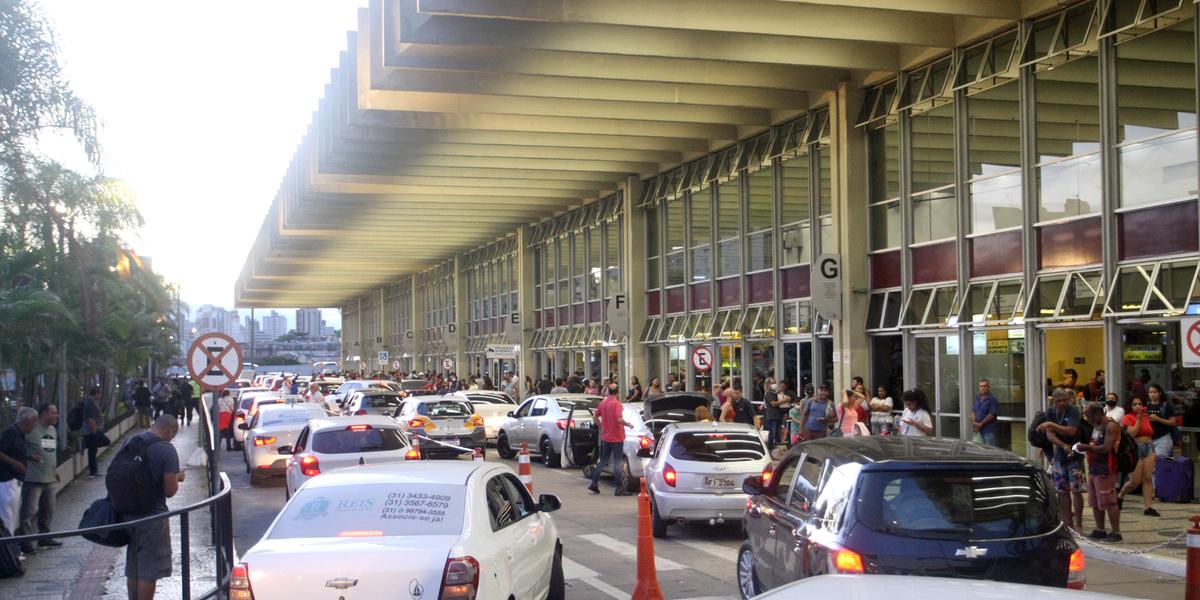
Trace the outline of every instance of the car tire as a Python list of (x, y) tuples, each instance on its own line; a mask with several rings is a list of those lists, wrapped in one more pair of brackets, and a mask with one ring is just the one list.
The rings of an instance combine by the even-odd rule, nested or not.
[(640, 478), (634, 478), (631, 471), (631, 466), (627, 457), (623, 462), (622, 469), (622, 478), (625, 484), (626, 490), (632, 493), (640, 493), (641, 487)]
[(543, 463), (547, 468), (557, 469), (562, 467), (562, 463), (561, 456), (554, 451), (551, 442), (548, 438), (543, 438), (540, 447)]
[(562, 548), (560, 543), (556, 548), (552, 563), (548, 595), (546, 600), (564, 600), (566, 596), (565, 589), (565, 580), (562, 563)]
[(667, 538), (668, 522), (660, 518), (656, 505), (652, 501), (651, 506), (651, 520), (653, 537), (661, 539)]
[(516, 456), (516, 452), (510, 446), (507, 436), (504, 432), (499, 432), (496, 443), (496, 451), (500, 458), (507, 460), (514, 458)]
[(751, 544), (748, 539), (739, 549), (737, 557), (737, 581), (740, 597), (744, 600), (757, 596), (762, 592), (762, 586), (757, 577), (754, 558)]

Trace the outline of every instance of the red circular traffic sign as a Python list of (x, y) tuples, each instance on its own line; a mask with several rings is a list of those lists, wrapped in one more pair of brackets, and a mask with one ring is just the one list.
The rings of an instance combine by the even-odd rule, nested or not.
[(702, 372), (707, 372), (711, 369), (713, 361), (713, 355), (711, 349), (705, 346), (701, 346), (694, 349), (691, 357), (692, 363), (696, 370)]
[(1200, 320), (1198, 320), (1191, 325), (1186, 333), (1185, 342), (1190, 352), (1195, 355), (1200, 356)]
[(209, 391), (225, 389), (235, 382), (242, 369), (243, 355), (240, 345), (233, 338), (221, 333), (211, 332), (200, 335), (190, 346), (187, 357), (187, 366), (190, 376), (204, 389)]

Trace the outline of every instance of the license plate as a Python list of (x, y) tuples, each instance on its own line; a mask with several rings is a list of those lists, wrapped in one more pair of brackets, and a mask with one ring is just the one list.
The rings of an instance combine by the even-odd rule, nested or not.
[(455, 445), (459, 445), (460, 441), (459, 438), (442, 438), (438, 440), (446, 444)]
[(704, 479), (704, 486), (707, 488), (719, 488), (717, 489), (731, 488), (735, 487), (735, 483), (733, 479), (728, 477), (706, 477)]

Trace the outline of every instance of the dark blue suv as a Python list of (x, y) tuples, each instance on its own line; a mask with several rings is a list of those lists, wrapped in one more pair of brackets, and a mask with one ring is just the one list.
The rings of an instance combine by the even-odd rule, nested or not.
[(1029, 460), (998, 449), (960, 440), (895, 436), (834, 438), (803, 443), (793, 447), (771, 471), (746, 480), (743, 490), (750, 495), (745, 522), (747, 539), (738, 552), (737, 567), (739, 589), (744, 599), (808, 576), (832, 573), (898, 574), (984, 579), (1082, 589), (1084, 585), (1084, 556), (1062, 521), (1056, 494), (1046, 473)]

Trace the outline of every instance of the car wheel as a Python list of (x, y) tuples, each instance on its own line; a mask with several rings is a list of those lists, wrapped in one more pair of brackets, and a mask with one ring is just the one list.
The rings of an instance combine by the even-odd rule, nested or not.
[(652, 501), (651, 506), (652, 512), (651, 516), (652, 524), (652, 533), (654, 537), (662, 539), (667, 537), (668, 522), (660, 518), (656, 505)]
[(562, 467), (561, 456), (553, 450), (551, 441), (547, 438), (543, 438), (542, 442), (540, 447), (544, 465), (548, 468), (556, 469)]
[(562, 550), (561, 545), (557, 545), (552, 564), (549, 588), (547, 600), (565, 600), (565, 581), (562, 563)]
[(497, 454), (503, 459), (511, 459), (517, 454), (510, 446), (507, 436), (504, 432), (500, 432), (497, 438), (496, 444)]
[(743, 600), (747, 600), (759, 594), (762, 588), (755, 571), (755, 562), (750, 541), (745, 541), (739, 550), (737, 561), (737, 579), (740, 595)]
[(623, 462), (622, 469), (622, 478), (625, 484), (626, 490), (632, 493), (639, 493), (641, 490), (640, 478), (634, 478), (631, 471), (631, 466), (627, 457)]

